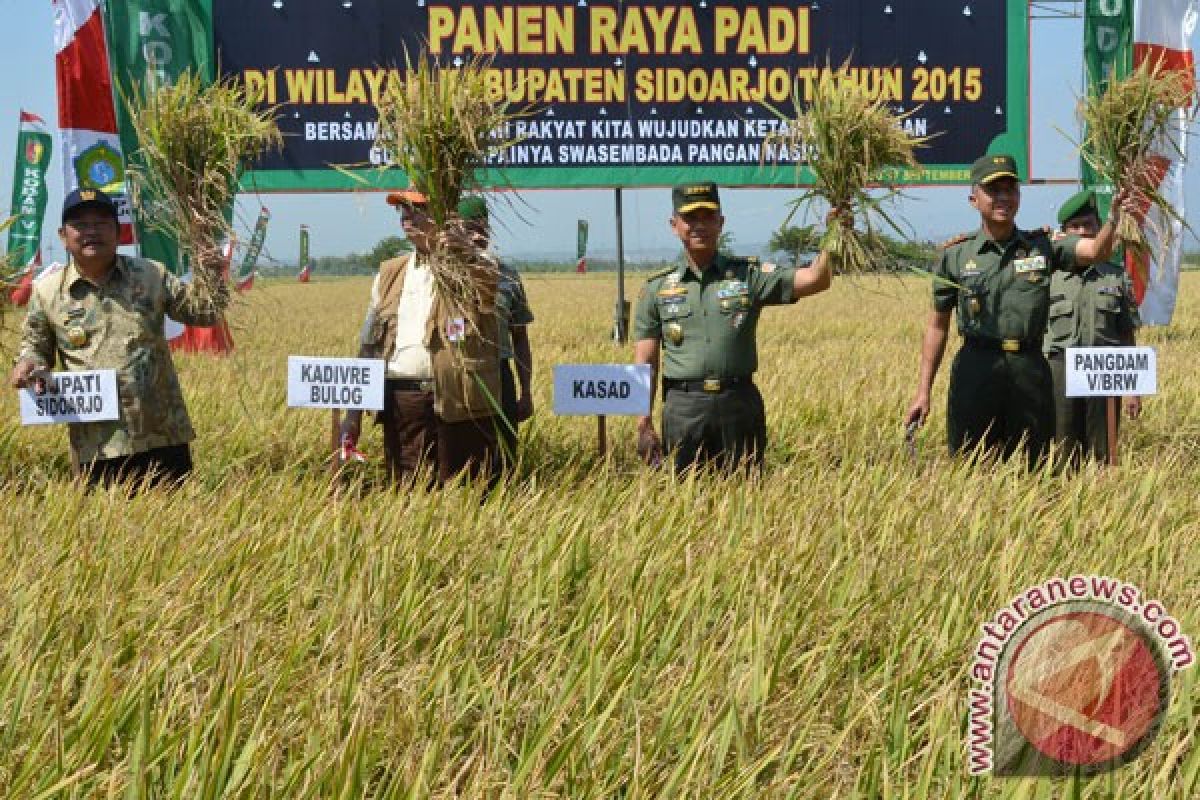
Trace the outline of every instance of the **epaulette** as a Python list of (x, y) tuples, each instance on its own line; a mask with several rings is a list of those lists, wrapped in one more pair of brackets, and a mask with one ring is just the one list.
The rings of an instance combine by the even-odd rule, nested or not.
[(944, 250), (962, 243), (970, 239), (975, 233), (961, 233), (939, 244), (938, 249)]
[(678, 267), (671, 266), (652, 273), (646, 278), (647, 282), (663, 277), (675, 271)]

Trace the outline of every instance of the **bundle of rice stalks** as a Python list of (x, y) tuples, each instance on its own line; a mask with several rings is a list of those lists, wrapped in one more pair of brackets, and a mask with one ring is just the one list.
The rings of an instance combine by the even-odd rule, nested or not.
[[(898, 114), (892, 111), (882, 97), (870, 98), (855, 82), (839, 79), (835, 71), (825, 70), (806, 109), (798, 81), (792, 98), (797, 113), (794, 118), (771, 107), (772, 112), (790, 124), (768, 136), (765, 144), (778, 148), (781, 153), (801, 151), (806, 156), (797, 160), (797, 171), (809, 165), (815, 184), (792, 202), (792, 213), (822, 203), (837, 212), (836, 224), (829, 223), (819, 246), (830, 255), (832, 268), (839, 273), (862, 274), (881, 259), (883, 251), (872, 217), (877, 216), (899, 233), (904, 234), (883, 209), (883, 204), (897, 193), (892, 189), (881, 197), (872, 196), (867, 187), (886, 179), (886, 170), (918, 166), (914, 152), (931, 138), (914, 136), (905, 131), (902, 123), (914, 111)], [(861, 234), (853, 225), (861, 219), (866, 232)]]
[[(2, 329), (5, 317), (11, 303), (10, 298), (10, 292), (16, 285), (18, 277), (16, 266), (13, 262), (11, 254), (6, 252), (4, 255), (0, 255), (0, 329)], [(15, 223), (18, 217), (14, 215), (5, 220), (0, 222), (0, 235)]]
[[(1164, 68), (1161, 63), (1145, 62), (1125, 78), (1110, 80), (1106, 88), (1091, 94), (1080, 103), (1078, 115), (1085, 131), (1080, 152), (1103, 180), (1130, 193), (1146, 208), (1154, 207), (1165, 213), (1163, 218), (1184, 221), (1158, 189), (1168, 162), (1183, 156), (1171, 134), (1179, 109), (1191, 109), (1193, 85), (1190, 72)], [(1116, 232), (1119, 243), (1136, 251), (1145, 251), (1147, 243), (1138, 219), (1129, 214), (1121, 214)], [(1170, 242), (1174, 231), (1168, 225), (1166, 230), (1154, 230), (1157, 239)]]
[(193, 279), (206, 297), (213, 298), (224, 280), (221, 242), (232, 233), (228, 217), (236, 195), (238, 179), (247, 164), (269, 150), (282, 146), (282, 136), (274, 120), (274, 110), (257, 110), (258, 98), (249, 95), (243, 85), (228, 80), (205, 86), (200, 77), (190, 72), (184, 72), (174, 84), (146, 89), (142, 97), (126, 101), (140, 147), (128, 168), (134, 203), (149, 224), (176, 240), (193, 272)]
[(436, 232), (429, 266), (437, 287), (444, 298), (461, 308), (481, 306), (480, 285), (495, 277), (498, 266), (469, 244), (473, 238), (455, 212), (462, 196), (479, 188), (479, 173), (490, 160), (518, 141), (507, 134), (513, 121), (529, 114), (528, 109), (516, 110), (501, 98), (495, 97), (486, 78), (490, 59), (477, 56), (454, 68), (440, 64), (423, 51), (415, 62), (407, 65), (402, 82), (391, 85), (378, 101), (378, 146), (392, 154), (391, 167), (404, 170), (412, 186), (427, 198), (429, 214)]

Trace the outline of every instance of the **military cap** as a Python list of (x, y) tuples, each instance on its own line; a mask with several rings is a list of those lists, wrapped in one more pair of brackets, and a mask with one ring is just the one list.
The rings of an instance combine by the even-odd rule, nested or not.
[(1000, 178), (1009, 177), (1018, 180), (1017, 168), (1015, 160), (1011, 155), (1003, 154), (986, 155), (976, 160), (971, 169), (971, 183), (976, 184), (986, 184)]
[(675, 213), (684, 214), (699, 209), (720, 210), (720, 203), (718, 191), (716, 184), (712, 182), (703, 182), (699, 183), (679, 185), (672, 189), (672, 202)]
[(1071, 197), (1058, 209), (1057, 218), (1060, 225), (1064, 225), (1073, 218), (1090, 213), (1099, 216), (1099, 211), (1096, 200), (1095, 192), (1091, 190), (1082, 190)]
[(463, 220), (474, 221), (487, 221), (488, 217), (488, 211), (485, 199), (479, 195), (469, 195), (463, 197), (460, 201), (457, 207), (457, 213)]
[(87, 207), (97, 208), (108, 212), (114, 220), (119, 219), (116, 204), (109, 196), (99, 189), (87, 188), (76, 188), (67, 195), (64, 199), (62, 210), (62, 223), (65, 224), (75, 211)]
[(428, 199), (424, 194), (414, 189), (407, 189), (389, 193), (386, 198), (386, 202), (393, 207), (421, 205), (427, 205)]

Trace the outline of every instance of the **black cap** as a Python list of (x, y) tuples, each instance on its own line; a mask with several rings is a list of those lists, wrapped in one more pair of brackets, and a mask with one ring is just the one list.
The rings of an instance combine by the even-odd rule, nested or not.
[(1076, 217), (1088, 214), (1093, 214), (1099, 217), (1099, 213), (1094, 190), (1084, 190), (1077, 193), (1067, 200), (1060, 208), (1057, 215), (1057, 219), (1060, 225), (1064, 225), (1070, 220)]
[(115, 220), (119, 220), (117, 208), (113, 200), (101, 190), (90, 188), (77, 188), (69, 193), (64, 200), (62, 210), (62, 221), (64, 225), (68, 219), (76, 210), (86, 207), (94, 207), (109, 212)]
[(672, 191), (672, 200), (674, 211), (680, 214), (686, 213), (698, 209), (720, 210), (720, 204), (717, 186), (712, 181), (692, 184), (686, 184), (674, 187)]
[(1009, 177), (1019, 180), (1016, 162), (1012, 155), (1002, 154), (986, 155), (976, 160), (971, 169), (971, 183), (976, 184), (986, 184), (1000, 178)]

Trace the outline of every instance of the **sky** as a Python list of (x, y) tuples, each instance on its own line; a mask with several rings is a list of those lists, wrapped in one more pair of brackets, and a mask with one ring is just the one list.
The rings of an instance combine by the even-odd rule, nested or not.
[[(380, 193), (241, 196), (235, 221), (241, 241), (247, 241), (261, 202), (273, 213), (263, 256), (289, 265), (297, 261), (299, 225), (310, 226), (312, 255), (323, 256), (369, 251), (382, 237), (399, 234), (397, 217), (384, 203)], [(1031, 27), (1031, 175), (1038, 179), (1075, 179), (1079, 160), (1068, 137), (1077, 137), (1073, 106), (1082, 86), (1082, 20), (1036, 20)], [(22, 108), (42, 116), (53, 130), (57, 126), (52, 19), (50, 0), (0, 0), (0, 25), (4, 46), (0, 50), (0, 187), (0, 210), (9, 204), (19, 112)], [(495, 243), (500, 252), (514, 258), (574, 258), (577, 218), (590, 222), (590, 253), (611, 256), (616, 245), (615, 194), (613, 190), (540, 190), (522, 192), (511, 208), (502, 205), (495, 214)], [(788, 215), (788, 203), (798, 192), (787, 189), (722, 190), (726, 228), (733, 236), (735, 250), (750, 254), (758, 251)], [(968, 204), (966, 186), (911, 190), (895, 209), (919, 238), (938, 239), (976, 227), (979, 219)], [(670, 213), (670, 189), (623, 190), (624, 241), (627, 258), (658, 257), (678, 249), (667, 223)], [(1057, 206), (1076, 189), (1068, 185), (1025, 186), (1019, 220), (1024, 228), (1053, 223)], [(61, 259), (63, 254), (54, 234), (62, 197), (62, 171), (57, 142), (49, 174), (50, 193), (45, 236), (49, 258)], [(1200, 169), (1192, 168), (1186, 178), (1187, 208), (1200, 209)], [(1186, 249), (1197, 250), (1200, 245), (1189, 233)]]

